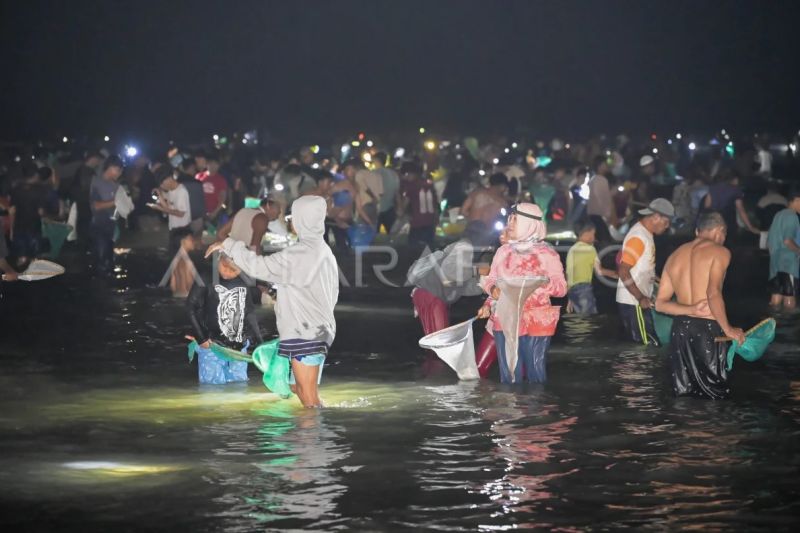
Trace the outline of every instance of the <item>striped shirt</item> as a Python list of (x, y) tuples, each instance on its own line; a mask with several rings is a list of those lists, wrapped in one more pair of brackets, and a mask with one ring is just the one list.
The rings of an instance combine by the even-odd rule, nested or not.
[(314, 340), (294, 339), (280, 340), (278, 354), (281, 356), (300, 360), (304, 356), (320, 354), (327, 355), (328, 347), (324, 341)]

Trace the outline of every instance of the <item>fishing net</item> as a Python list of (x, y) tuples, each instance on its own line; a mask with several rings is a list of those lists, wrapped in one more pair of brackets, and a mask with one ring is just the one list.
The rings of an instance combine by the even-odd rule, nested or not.
[(474, 380), (480, 378), (476, 362), (472, 328), (472, 322), (476, 319), (471, 319), (430, 334), (420, 339), (419, 345), (424, 348), (432, 350), (449, 366), (456, 372), (460, 380)]
[(38, 259), (31, 262), (27, 269), (23, 273), (18, 276), (18, 279), (25, 281), (36, 281), (46, 279), (63, 274), (65, 271), (64, 267), (56, 263), (46, 260)]
[(662, 346), (667, 346), (671, 340), (671, 332), (674, 318), (671, 316), (651, 310), (655, 329), (658, 338)]
[(278, 355), (279, 339), (275, 339), (260, 345), (254, 350), (252, 358), (254, 365), (263, 373), (263, 383), (267, 389), (283, 398), (288, 398), (292, 393), (289, 383), (290, 367), (290, 363), (289, 358)]
[(542, 276), (497, 279), (497, 286), (502, 290), (495, 309), (495, 314), (500, 321), (505, 339), (505, 356), (508, 368), (513, 382), (518, 359), (518, 346), (519, 328), (523, 307), (528, 297), (538, 288), (547, 282), (549, 278)]
[(769, 345), (775, 338), (776, 321), (770, 318), (762, 321), (745, 333), (745, 342), (740, 346), (737, 341), (733, 340), (727, 354), (727, 369), (731, 370), (733, 365), (734, 357), (737, 354), (747, 361), (751, 362), (759, 359), (764, 353)]
[(67, 237), (72, 231), (73, 227), (67, 224), (50, 221), (42, 220), (42, 235), (50, 242), (50, 249), (46, 256), (52, 258), (57, 258), (60, 254), (61, 249)]
[[(254, 362), (252, 357), (245, 352), (240, 351), (223, 346), (212, 341), (209, 347), (213, 354), (225, 360), (235, 362)], [(189, 361), (193, 361), (194, 355), (199, 346), (195, 339), (189, 343), (187, 353)]]

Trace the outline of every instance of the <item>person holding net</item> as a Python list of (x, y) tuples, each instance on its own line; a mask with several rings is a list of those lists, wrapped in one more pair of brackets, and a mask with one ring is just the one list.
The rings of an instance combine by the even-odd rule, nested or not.
[(482, 287), (489, 296), (477, 314), (480, 319), (491, 317), (502, 383), (518, 383), (523, 381), (523, 372), (530, 383), (543, 383), (547, 380), (546, 365), (546, 356), (560, 316), (560, 307), (551, 305), (550, 297), (563, 297), (568, 290), (559, 254), (545, 242), (546, 228), (541, 209), (536, 204), (522, 203), (514, 206), (508, 220), (507, 229), (508, 242), (498, 249)]
[(717, 212), (706, 212), (699, 217), (696, 230), (696, 239), (678, 248), (668, 259), (663, 271), (655, 305), (657, 311), (676, 316), (673, 323), (669, 350), (673, 391), (678, 396), (687, 395), (718, 399), (727, 397), (730, 392), (728, 382), (729, 376), (726, 362), (729, 343), (717, 341), (723, 334), (742, 345), (746, 339), (742, 329), (733, 326), (729, 323), (722, 293), (722, 287), (727, 269), (730, 263), (731, 253), (723, 244), (727, 235), (727, 226), (723, 217)]

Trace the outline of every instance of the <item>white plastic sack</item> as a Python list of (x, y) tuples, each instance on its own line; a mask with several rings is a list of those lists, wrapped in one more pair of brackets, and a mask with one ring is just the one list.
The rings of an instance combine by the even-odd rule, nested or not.
[(74, 229), (69, 233), (67, 237), (67, 241), (74, 242), (77, 238), (77, 203), (73, 202), (70, 207), (67, 220), (67, 224)]
[(472, 327), (472, 322), (476, 319), (471, 319), (427, 335), (418, 342), (421, 347), (432, 350), (449, 366), (456, 372), (460, 380), (476, 380), (480, 377), (476, 363)]
[(518, 342), (520, 321), (524, 304), (528, 297), (538, 288), (547, 283), (550, 279), (545, 276), (532, 276), (515, 278), (497, 279), (497, 285), (501, 290), (501, 294), (495, 309), (495, 314), (500, 321), (505, 338), (505, 354), (507, 365), (511, 375), (512, 383), (514, 379), (514, 374), (518, 361)]
[(120, 186), (117, 189), (115, 196), (115, 204), (116, 214), (126, 219), (134, 209), (134, 204), (124, 187)]
[(65, 271), (64, 267), (56, 263), (45, 260), (37, 259), (30, 263), (27, 269), (17, 277), (19, 280), (28, 281), (37, 281), (63, 274)]

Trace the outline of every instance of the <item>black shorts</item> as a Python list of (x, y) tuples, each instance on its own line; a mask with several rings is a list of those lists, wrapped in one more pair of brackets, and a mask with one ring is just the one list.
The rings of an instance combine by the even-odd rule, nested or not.
[(771, 294), (778, 294), (787, 297), (795, 297), (797, 290), (797, 278), (785, 272), (778, 272), (769, 282)]

